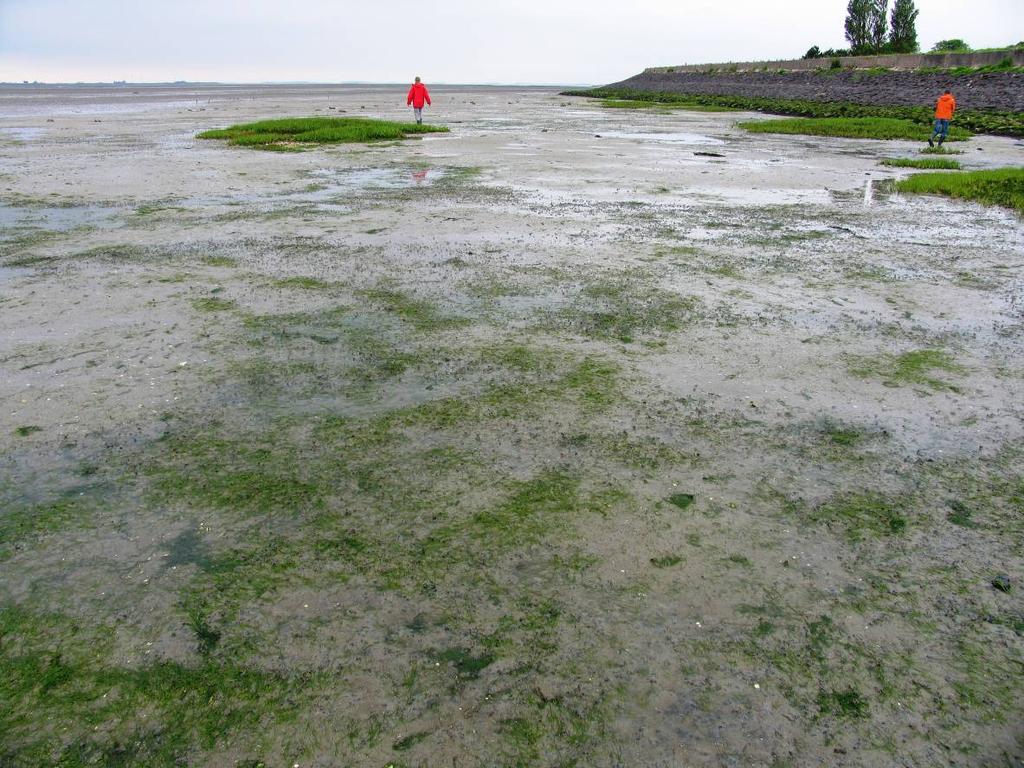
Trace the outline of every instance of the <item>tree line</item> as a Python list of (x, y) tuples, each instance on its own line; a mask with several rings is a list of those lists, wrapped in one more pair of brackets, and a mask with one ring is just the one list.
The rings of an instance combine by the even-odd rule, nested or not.
[(835, 57), (849, 55), (867, 55), (889, 53), (913, 53), (919, 50), (916, 27), (916, 22), (919, 12), (913, 0), (895, 0), (890, 14), (889, 0), (849, 0), (844, 28), (846, 38), (850, 45), (850, 49), (829, 49), (823, 52), (815, 45), (805, 54), (803, 58)]

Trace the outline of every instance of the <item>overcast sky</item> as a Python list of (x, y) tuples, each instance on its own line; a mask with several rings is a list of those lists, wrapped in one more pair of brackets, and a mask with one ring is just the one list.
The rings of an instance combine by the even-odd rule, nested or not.
[[(799, 57), (814, 43), (823, 48), (842, 46), (846, 0), (633, 0), (613, 3), (590, 0), (519, 0), (513, 3), (493, 3), (483, 0), (352, 2), (345, 0), (175, 0), (166, 3), (141, 0), (0, 0), (0, 81), (35, 80), (57, 82), (125, 80), (139, 82), (180, 80), (238, 82), (271, 81), (344, 81), (405, 82), (418, 73), (429, 83), (488, 83), (597, 84), (623, 79), (648, 66)], [(917, 0), (919, 41), (925, 51), (939, 39), (960, 37), (975, 47), (990, 47), (1024, 40), (1024, 0)]]

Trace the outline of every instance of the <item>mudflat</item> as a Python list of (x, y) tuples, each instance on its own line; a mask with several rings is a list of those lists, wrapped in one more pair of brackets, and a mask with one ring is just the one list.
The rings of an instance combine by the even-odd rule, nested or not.
[[(0, 88), (0, 762), (6, 765), (441, 766), (997, 766), (1024, 761), (1024, 279), (1024, 225), (1013, 212), (945, 199), (893, 196), (885, 183), (908, 173), (879, 160), (917, 155), (919, 144), (746, 134), (734, 125), (757, 114), (613, 110), (548, 89), (436, 88), (426, 118), (451, 132), (388, 143), (270, 153), (194, 139), (199, 131), (270, 117), (332, 115), (406, 119), (404, 88), (287, 86)], [(955, 145), (965, 169), (1020, 164), (1020, 141), (983, 136)]]

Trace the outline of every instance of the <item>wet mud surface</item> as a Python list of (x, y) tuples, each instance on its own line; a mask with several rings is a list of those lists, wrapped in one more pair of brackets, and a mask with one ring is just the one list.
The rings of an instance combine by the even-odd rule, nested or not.
[[(0, 123), (0, 765), (450, 766), (983, 766), (1024, 764), (1024, 276), (1024, 226), (1012, 213), (957, 201), (893, 196), (885, 183), (904, 174), (878, 161), (917, 153), (915, 144), (748, 135), (733, 125), (747, 114), (613, 111), (545, 89), (437, 89), (431, 118), (452, 133), (397, 143), (272, 154), (193, 140), (197, 131), (272, 116), (335, 113), (402, 119), (402, 89), (216, 89), (0, 93), (8, 110)], [(962, 145), (968, 169), (1020, 163), (1014, 140), (982, 136)]]
[(751, 97), (765, 97), (823, 102), (841, 102), (877, 106), (931, 106), (946, 88), (954, 88), (960, 109), (1024, 112), (1024, 75), (1017, 73), (977, 73), (960, 76), (939, 73), (846, 71), (824, 69), (818, 72), (771, 72), (717, 73), (651, 71), (642, 73), (607, 87), (656, 92)]

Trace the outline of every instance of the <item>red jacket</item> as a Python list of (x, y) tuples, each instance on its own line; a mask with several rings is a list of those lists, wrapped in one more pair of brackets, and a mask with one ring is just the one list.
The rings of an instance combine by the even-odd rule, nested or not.
[(422, 83), (414, 83), (408, 92), (407, 101), (407, 107), (410, 103), (415, 109), (422, 109), (425, 103), (431, 106), (431, 100), (426, 86)]
[(937, 100), (935, 115), (936, 119), (941, 119), (948, 120), (952, 119), (956, 106), (956, 102), (954, 98), (951, 94), (944, 94)]

